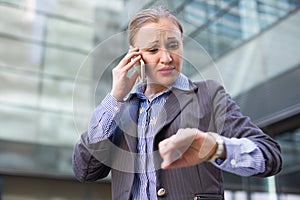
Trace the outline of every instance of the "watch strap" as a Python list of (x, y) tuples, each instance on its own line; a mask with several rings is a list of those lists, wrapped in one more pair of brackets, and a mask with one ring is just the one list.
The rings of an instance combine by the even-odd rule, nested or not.
[(213, 154), (209, 160), (210, 161), (214, 161), (221, 156), (224, 150), (224, 141), (219, 134), (211, 132), (207, 132), (207, 134), (208, 134), (215, 138), (217, 145), (217, 149), (214, 154)]

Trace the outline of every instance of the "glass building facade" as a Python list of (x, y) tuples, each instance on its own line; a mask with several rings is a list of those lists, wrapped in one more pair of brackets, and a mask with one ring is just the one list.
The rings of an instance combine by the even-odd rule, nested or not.
[(197, 80), (210, 78), (222, 82), (227, 90), (238, 103), (243, 113), (250, 116), (252, 120), (280, 143), (283, 155), (283, 171), (274, 177), (264, 178), (247, 178), (225, 173), (226, 200), (256, 200), (264, 198), (272, 200), (293, 200), (300, 199), (300, 156), (300, 93), (298, 87), (300, 83), (300, 0), (175, 0), (112, 0), (108, 1), (96, 0), (85, 1), (79, 0), (12, 0), (0, 2), (0, 187), (0, 199), (6, 200), (65, 199), (110, 199), (110, 179), (91, 184), (80, 184), (74, 179), (71, 164), (71, 158), (74, 145), (82, 132), (86, 129), (93, 110), (111, 88), (111, 70), (128, 49), (126, 30), (130, 17), (141, 9), (157, 5), (164, 5), (174, 12), (182, 24), (184, 31), (184, 62), (183, 73), (193, 80)]

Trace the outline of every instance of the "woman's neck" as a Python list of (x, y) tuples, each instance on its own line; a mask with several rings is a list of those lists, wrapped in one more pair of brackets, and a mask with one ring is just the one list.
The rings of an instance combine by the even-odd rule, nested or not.
[(147, 84), (146, 88), (144, 93), (146, 97), (150, 100), (152, 100), (155, 95), (168, 89), (167, 87), (157, 84)]

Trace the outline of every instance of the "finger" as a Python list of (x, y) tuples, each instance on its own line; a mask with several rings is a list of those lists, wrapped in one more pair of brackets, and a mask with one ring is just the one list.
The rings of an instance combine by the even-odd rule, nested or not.
[(133, 53), (128, 53), (120, 62), (117, 67), (118, 68), (122, 68), (126, 67), (126, 65), (130, 64), (130, 69), (136, 62), (137, 61), (141, 59), (141, 56), (139, 52), (131, 52)]
[(141, 59), (141, 55), (139, 55), (137, 56), (132, 59), (131, 60), (128, 64), (123, 67), (123, 70), (128, 71), (129, 70), (138, 63)]
[(133, 58), (139, 55), (141, 55), (141, 53), (140, 53), (138, 48), (133, 49), (135, 50), (129, 50), (129, 51), (123, 58), (120, 63), (121, 65), (122, 66), (123, 66), (130, 62), (132, 59)]
[(184, 163), (184, 158), (181, 157), (177, 159), (170, 163), (164, 162), (161, 163), (161, 168), (164, 169), (170, 169), (184, 167), (185, 165), (184, 166), (185, 161)]
[(184, 151), (192, 145), (196, 138), (198, 133), (197, 134), (197, 129), (182, 129), (177, 132), (176, 137), (173, 142), (177, 147), (179, 149), (181, 149), (181, 151)]
[(175, 139), (176, 135), (174, 135), (170, 137), (166, 139), (165, 139), (159, 143), (159, 150), (160, 154), (164, 155), (168, 152), (172, 150), (175, 146), (173, 144), (173, 140)]
[(164, 146), (165, 146), (173, 142), (176, 137), (176, 135), (174, 135), (170, 136), (170, 137), (163, 140), (159, 143), (159, 145)]
[(181, 152), (177, 150), (174, 150), (170, 152), (163, 157), (163, 161), (161, 165), (163, 167), (169, 166), (170, 165), (175, 162), (179, 159), (181, 158), (182, 154)]
[(159, 143), (159, 152), (163, 161), (162, 164), (162, 166), (167, 166), (174, 162), (174, 161), (178, 159), (182, 156), (182, 152), (178, 149), (177, 148), (172, 141), (173, 139), (174, 141), (174, 137), (166, 139), (163, 142)]
[(192, 139), (187, 134), (184, 138), (184, 134), (178, 134), (171, 136), (171, 137), (164, 140), (159, 143), (159, 149), (162, 156), (170, 152), (175, 150), (175, 149), (180, 152), (184, 152), (189, 148), (192, 143)]
[(136, 52), (134, 51), (138, 52), (139, 50), (139, 48), (137, 47), (130, 46), (130, 48), (128, 52), (130, 53), (131, 52)]
[(172, 150), (168, 152), (162, 156), (163, 162), (161, 163), (161, 167), (164, 168), (174, 167), (172, 166), (174, 165), (176, 166), (181, 163), (183, 161), (179, 161), (183, 159), (183, 154), (180, 150), (176, 149), (172, 149)]

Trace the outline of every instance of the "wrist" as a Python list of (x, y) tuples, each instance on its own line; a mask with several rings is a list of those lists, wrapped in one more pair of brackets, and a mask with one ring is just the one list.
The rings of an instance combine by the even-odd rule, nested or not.
[(110, 94), (115, 100), (119, 102), (123, 101), (123, 97), (121, 95), (115, 94), (117, 93), (112, 90), (110, 93)]

